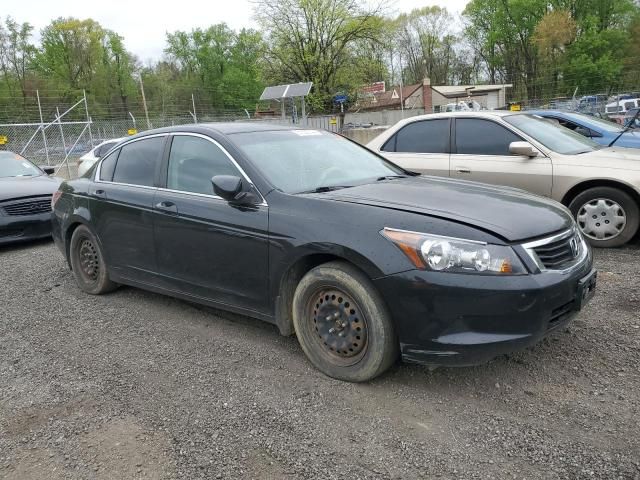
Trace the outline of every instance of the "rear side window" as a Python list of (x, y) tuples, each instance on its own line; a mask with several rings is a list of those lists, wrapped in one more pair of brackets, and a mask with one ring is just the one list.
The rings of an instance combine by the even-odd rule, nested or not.
[(181, 135), (176, 135), (173, 139), (169, 158), (167, 184), (168, 189), (194, 193), (214, 195), (213, 186), (211, 180), (215, 175), (224, 175), (241, 176), (240, 172), (232, 163), (224, 152), (215, 144), (201, 137)]
[(509, 150), (509, 145), (513, 142), (522, 141), (521, 138), (506, 128), (490, 120), (478, 119), (456, 119), (456, 150), (458, 154), (495, 155), (505, 156), (512, 155)]
[(147, 186), (153, 186), (156, 172), (156, 168), (160, 161), (165, 137), (155, 137), (136, 141), (121, 147), (113, 177), (114, 182), (134, 185)]
[(101, 157), (109, 151), (112, 147), (116, 145), (116, 141), (112, 142), (106, 143), (105, 144), (97, 148), (94, 154), (95, 156), (99, 158)]
[(101, 164), (100, 169), (100, 180), (105, 181), (112, 181), (115, 168), (116, 164), (118, 158), (119, 150), (117, 150), (104, 159)]
[(449, 153), (449, 119), (433, 120), (419, 121), (411, 123), (400, 130), (385, 144), (382, 150), (387, 152), (410, 153)]

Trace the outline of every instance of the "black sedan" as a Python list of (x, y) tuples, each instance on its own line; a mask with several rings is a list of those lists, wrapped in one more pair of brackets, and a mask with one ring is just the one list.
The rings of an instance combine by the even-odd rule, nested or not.
[(471, 365), (534, 343), (553, 330), (565, 325), (593, 294), (596, 278), (590, 249), (574, 224), (570, 212), (558, 203), (517, 190), (418, 175), (402, 169), (349, 140), (328, 132), (261, 125), (236, 123), (176, 127), (146, 132), (118, 145), (81, 179), (64, 182), (56, 196), (53, 215), (54, 239), (70, 265), (80, 288), (89, 294), (102, 294), (122, 283), (252, 316), (276, 324), (283, 335), (296, 334), (304, 351), (314, 365), (329, 376), (350, 381), (366, 381), (384, 372), (400, 355), (406, 361), (437, 365)]
[(51, 206), (52, 194), (58, 190), (61, 180), (57, 178), (49, 177), (54, 171), (53, 167), (45, 167), (41, 169), (20, 155), (12, 152), (0, 151), (0, 245), (10, 243), (47, 237), (51, 237)]

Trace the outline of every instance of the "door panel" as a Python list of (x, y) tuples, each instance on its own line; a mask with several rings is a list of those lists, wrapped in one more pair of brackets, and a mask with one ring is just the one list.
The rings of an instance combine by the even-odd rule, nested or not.
[(166, 287), (172, 289), (236, 306), (262, 311), (266, 308), (268, 273), (268, 212), (266, 206), (247, 208), (232, 207), (223, 199), (159, 190), (154, 201), (156, 206), (155, 227), (156, 254), (162, 281)]
[(448, 177), (450, 169), (450, 158), (449, 154), (411, 153), (381, 152), (387, 159), (408, 170), (415, 171), (423, 174)]
[(153, 220), (154, 214), (152, 207), (156, 189), (106, 183), (96, 183), (90, 190), (91, 201), (90, 207), (94, 225), (104, 251), (107, 264), (126, 276), (139, 281), (148, 281), (156, 267), (153, 234)]
[(493, 184), (509, 186), (519, 188), (541, 195), (550, 196), (552, 191), (552, 161), (541, 153), (536, 158), (509, 154), (509, 143), (523, 140), (520, 136), (504, 126), (491, 120), (476, 118), (457, 118), (455, 122), (455, 148), (450, 161), (451, 177)]

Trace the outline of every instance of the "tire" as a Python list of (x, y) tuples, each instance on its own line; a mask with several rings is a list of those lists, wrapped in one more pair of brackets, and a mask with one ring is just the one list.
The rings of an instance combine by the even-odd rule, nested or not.
[(329, 377), (352, 382), (363, 382), (373, 379), (388, 369), (398, 357), (398, 343), (389, 313), (381, 297), (370, 280), (359, 270), (344, 262), (330, 262), (314, 268), (305, 275), (297, 286), (293, 300), (293, 319), (296, 335), (304, 352), (314, 366)]
[(623, 246), (632, 239), (638, 230), (640, 219), (640, 214), (638, 203), (624, 191), (611, 187), (595, 187), (586, 190), (577, 195), (570, 203), (569, 207), (579, 227), (592, 246), (606, 248)]
[(88, 294), (97, 295), (107, 293), (116, 289), (117, 285), (109, 279), (107, 270), (103, 255), (98, 242), (94, 234), (85, 225), (80, 225), (74, 231), (71, 239), (70, 248), (70, 258), (72, 270), (76, 281), (80, 289)]

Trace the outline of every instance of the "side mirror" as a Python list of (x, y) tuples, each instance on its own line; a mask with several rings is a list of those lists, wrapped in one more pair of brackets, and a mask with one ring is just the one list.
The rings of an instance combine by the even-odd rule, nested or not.
[(529, 142), (523, 141), (518, 141), (510, 143), (509, 148), (510, 153), (520, 156), (534, 157), (538, 156), (538, 152)]
[(218, 175), (213, 177), (211, 181), (213, 185), (214, 193), (227, 201), (235, 201), (237, 197), (242, 191), (242, 180), (240, 177), (227, 175)]
[(213, 185), (214, 193), (228, 202), (240, 205), (250, 205), (259, 203), (259, 197), (253, 192), (251, 188), (246, 188), (242, 178), (236, 176), (224, 175), (218, 175), (213, 177), (211, 181)]
[(46, 173), (44, 174), (51, 175), (55, 173), (55, 167), (51, 166), (45, 166), (40, 168)]

